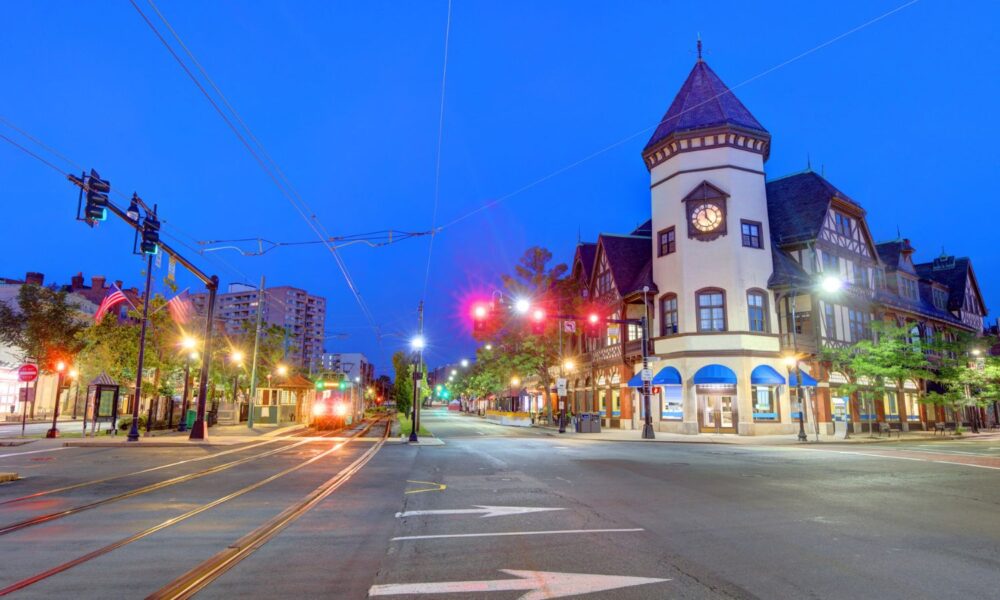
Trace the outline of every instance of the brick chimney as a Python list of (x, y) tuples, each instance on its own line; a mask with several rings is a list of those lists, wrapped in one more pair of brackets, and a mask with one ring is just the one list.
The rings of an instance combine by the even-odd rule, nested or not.
[(41, 286), (44, 285), (44, 274), (36, 272), (27, 272), (25, 276), (25, 284), (32, 284)]
[(123, 282), (120, 280), (116, 280), (115, 282), (116, 288), (117, 286), (120, 290), (122, 288)]
[(93, 275), (92, 278), (92, 289), (97, 290), (102, 290), (105, 288), (106, 280), (105, 276)]
[(83, 289), (84, 285), (84, 278), (81, 271), (79, 272), (71, 278), (71, 290), (75, 291)]

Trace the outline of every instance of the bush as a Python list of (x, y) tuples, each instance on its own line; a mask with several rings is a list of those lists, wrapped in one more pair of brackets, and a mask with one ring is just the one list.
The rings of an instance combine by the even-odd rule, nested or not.
[[(131, 428), (131, 424), (132, 420), (131, 416), (127, 416), (122, 418), (118, 422), (118, 429), (121, 431), (127, 431)], [(142, 431), (145, 427), (146, 423), (146, 419), (144, 416), (140, 416), (138, 422), (138, 428)]]

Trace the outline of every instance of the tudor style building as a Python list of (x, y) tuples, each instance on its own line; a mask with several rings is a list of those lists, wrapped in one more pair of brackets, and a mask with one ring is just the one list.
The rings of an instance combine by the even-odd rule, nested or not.
[[(943, 256), (928, 263), (913, 263), (914, 250), (906, 239), (877, 244), (867, 226), (864, 207), (812, 170), (768, 181), (763, 168), (770, 151), (771, 135), (700, 57), (642, 153), (651, 181), (651, 221), (625, 237), (602, 233), (596, 244), (579, 244), (572, 269), (589, 298), (603, 305), (610, 316), (649, 314), (654, 393), (652, 416), (657, 430), (695, 434), (699, 432), (753, 434), (790, 433), (799, 429), (795, 371), (786, 366), (786, 357), (797, 355), (808, 415), (827, 433), (866, 421), (890, 422), (904, 429), (964, 418), (918, 404), (926, 382), (906, 381), (878, 407), (866, 401), (865, 390), (844, 395), (837, 389), (849, 381), (844, 374), (826, 371), (817, 359), (822, 347), (853, 344), (872, 335), (871, 321), (887, 318), (913, 327), (915, 341), (965, 331), (980, 335), (986, 310), (969, 259)], [(570, 349), (578, 351), (577, 372), (570, 379), (570, 400), (573, 411), (601, 411), (606, 427), (636, 427), (639, 405), (640, 335), (609, 326), (607, 335), (579, 336)], [(837, 292), (825, 293), (818, 282), (831, 276), (844, 284)], [(645, 242), (646, 253), (634, 250)]]

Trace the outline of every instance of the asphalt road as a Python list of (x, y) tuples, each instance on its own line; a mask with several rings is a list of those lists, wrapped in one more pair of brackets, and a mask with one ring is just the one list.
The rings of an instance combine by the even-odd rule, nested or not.
[[(343, 485), (197, 594), (206, 598), (333, 597), (540, 599), (571, 596), (598, 588), (586, 598), (987, 598), (1000, 596), (1000, 441), (949, 441), (779, 447), (594, 441), (542, 431), (501, 427), (467, 416), (435, 410), (426, 412), (423, 423), (444, 445), (387, 444)], [(333, 441), (286, 439), (248, 448), (60, 448), (48, 440), (0, 450), (0, 471), (18, 470), (26, 479), (0, 486), (0, 588), (198, 507), (330, 449)], [(290, 474), (145, 538), (17, 591), (13, 597), (145, 597), (285, 509), (363, 454), (374, 442), (355, 440)], [(78, 506), (148, 484), (277, 449), (284, 450), (213, 473), (3, 535), (4, 525)], [(14, 503), (8, 500), (47, 489), (193, 459), (198, 460)], [(521, 507), (532, 512), (480, 507)]]
[[(8, 422), (0, 423), (0, 439), (5, 438), (15, 438), (21, 436), (22, 428), (20, 421), (16, 422)], [(25, 424), (25, 434), (28, 436), (43, 434), (51, 428), (51, 421), (44, 422), (34, 422)], [(68, 420), (60, 419), (57, 424), (57, 428), (61, 431), (79, 433), (82, 431), (82, 420)]]

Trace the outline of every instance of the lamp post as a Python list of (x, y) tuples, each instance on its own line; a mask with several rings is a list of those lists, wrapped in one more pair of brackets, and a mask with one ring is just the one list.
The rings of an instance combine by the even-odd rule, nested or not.
[(46, 438), (54, 438), (59, 436), (59, 432), (57, 428), (57, 421), (59, 414), (59, 398), (62, 387), (63, 376), (67, 367), (65, 362), (61, 360), (56, 363), (55, 368), (57, 375), (57, 382), (55, 404), (54, 408), (52, 426), (46, 433)]
[(77, 418), (78, 410), (79, 390), (80, 392), (79, 379), (79, 371), (74, 368), (68, 372), (69, 377), (74, 381), (75, 385), (75, 391), (72, 417), (74, 420)]
[(414, 352), (413, 394), (413, 400), (411, 430), (409, 438), (409, 442), (418, 442), (419, 412), (419, 382), (422, 377), (420, 370), (422, 362), (422, 352), (425, 346), (425, 341), (422, 335), (417, 335), (411, 341), (411, 348)]
[[(189, 393), (191, 384), (190, 377), (190, 364), (199, 359), (199, 354), (195, 351), (190, 351), (185, 360), (184, 381), (182, 400), (182, 408), (179, 425), (177, 431), (180, 432), (185, 432), (188, 430), (187, 421), (187, 414), (189, 402)], [(190, 348), (194, 345), (193, 339)], [(191, 339), (187, 338), (184, 343)]]
[[(237, 405), (238, 387), (239, 378), (240, 374), (240, 370), (243, 366), (242, 362), (244, 357), (243, 352), (237, 349), (232, 351), (230, 356), (231, 364), (233, 364), (235, 368), (233, 384), (233, 406), (235, 411), (239, 410)], [(238, 411), (237, 414), (237, 421), (238, 419)]]
[[(805, 402), (802, 396), (802, 384), (801, 369), (799, 363), (800, 358), (797, 346), (797, 327), (796, 298), (800, 290), (799, 286), (793, 286), (786, 295), (786, 301), (789, 307), (791, 316), (791, 323), (789, 327), (792, 345), (792, 355), (786, 357), (785, 362), (791, 378), (793, 366), (796, 380), (796, 394), (799, 406), (799, 425), (798, 440), (805, 443), (808, 439), (805, 432), (804, 423)], [(824, 277), (820, 283), (820, 290), (829, 294), (833, 294), (841, 290), (844, 282), (837, 276), (830, 275)], [(818, 417), (814, 406), (814, 417), (816, 419), (817, 435), (818, 442)]]

